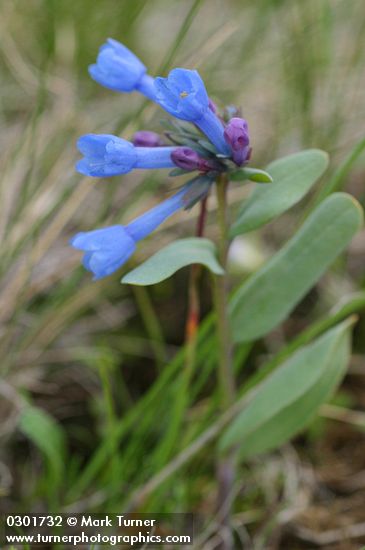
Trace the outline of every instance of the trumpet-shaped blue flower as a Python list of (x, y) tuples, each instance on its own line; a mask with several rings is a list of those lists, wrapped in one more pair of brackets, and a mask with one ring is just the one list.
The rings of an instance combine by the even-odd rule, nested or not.
[(147, 236), (170, 216), (178, 210), (186, 206), (185, 196), (189, 186), (185, 186), (182, 190), (145, 213), (126, 226), (116, 225), (87, 232), (82, 232), (77, 234), (70, 240), (70, 244), (75, 248), (85, 252), (83, 260), (83, 264), (86, 269), (94, 274), (94, 280), (102, 278), (111, 274), (119, 268), (126, 262), (136, 249), (136, 243)]
[(94, 274), (94, 280), (102, 278), (111, 274), (124, 264), (133, 253), (136, 247), (136, 243), (129, 234), (126, 228), (120, 225), (112, 226), (87, 232), (82, 232), (77, 234), (70, 240), (70, 244), (75, 248), (85, 252), (82, 263), (86, 269)]
[(85, 175), (95, 177), (105, 177), (118, 175), (127, 173), (136, 168), (146, 169), (163, 168), (170, 168), (175, 166), (171, 156), (176, 147), (136, 147), (130, 142), (116, 136), (105, 134), (87, 134), (78, 139), (77, 145), (79, 150), (85, 157), (76, 163), (76, 167), (77, 171)]
[(220, 153), (230, 155), (230, 149), (224, 138), (224, 127), (222, 123), (211, 108), (209, 98), (203, 82), (199, 74), (196, 70), (192, 70), (177, 68), (171, 71), (167, 78), (159, 77), (155, 79), (156, 97), (156, 101), (168, 112), (177, 118), (194, 123), (210, 140), (215, 146)]
[(96, 63), (89, 66), (89, 73), (94, 80), (107, 88), (121, 92), (131, 92), (135, 90), (140, 92), (154, 101), (155, 95), (154, 79), (150, 76), (146, 74), (146, 68), (142, 62), (125, 46), (116, 40), (109, 38), (105, 44), (100, 48)]

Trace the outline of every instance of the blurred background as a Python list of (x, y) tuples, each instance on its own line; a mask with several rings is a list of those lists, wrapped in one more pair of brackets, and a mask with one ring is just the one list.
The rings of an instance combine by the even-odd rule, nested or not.
[[(191, 405), (182, 438), (167, 451), (161, 442), (169, 425), (169, 411), (178, 387), (187, 293), (188, 270), (179, 271), (171, 280), (146, 289), (119, 285), (121, 272), (95, 283), (80, 266), (80, 255), (66, 244), (74, 232), (127, 221), (166, 196), (177, 185), (165, 172), (137, 173), (100, 182), (84, 178), (74, 172), (77, 136), (88, 132), (116, 133), (128, 139), (136, 129), (160, 130), (161, 111), (136, 94), (122, 95), (102, 88), (88, 77), (87, 66), (95, 60), (99, 46), (110, 36), (124, 43), (142, 59), (152, 75), (165, 75), (175, 65), (198, 69), (217, 105), (240, 105), (251, 130), (254, 166), (260, 167), (284, 154), (315, 146), (330, 152), (330, 170), (305, 201), (265, 229), (238, 240), (232, 250), (232, 277), (242, 281), (289, 237), (320, 192), (321, 186), (364, 137), (365, 92), (364, 51), (365, 14), (363, 0), (256, 0), (184, 0), (101, 0), (97, 1), (16, 0), (0, 2), (0, 369), (0, 493), (2, 511), (126, 511), (136, 490), (143, 485), (208, 424), (209, 399), (214, 399), (214, 349), (202, 360), (192, 390)], [(353, 359), (343, 386), (306, 433), (274, 453), (240, 465), (235, 497), (234, 520), (244, 548), (300, 548), (357, 549), (365, 540), (365, 397), (364, 320), (361, 316), (355, 331)], [(284, 326), (253, 346), (242, 379), (256, 369), (284, 343), (342, 299), (343, 295), (364, 287), (364, 234), (358, 235), (345, 255), (298, 307)], [(214, 447), (207, 446), (189, 464), (145, 499), (138, 509), (149, 511), (192, 511), (201, 515), (204, 528), (198, 548), (214, 548), (205, 541), (214, 534)], [(177, 215), (140, 246), (128, 267), (132, 267), (177, 236), (193, 236), (196, 210)], [(360, 155), (345, 178), (345, 188), (364, 204), (365, 157)], [(243, 201), (250, 188), (236, 184), (231, 191), (232, 206)], [(209, 284), (202, 284), (203, 315), (211, 306)], [(345, 538), (340, 526), (356, 526)], [(215, 238), (215, 225), (208, 222), (208, 236)]]

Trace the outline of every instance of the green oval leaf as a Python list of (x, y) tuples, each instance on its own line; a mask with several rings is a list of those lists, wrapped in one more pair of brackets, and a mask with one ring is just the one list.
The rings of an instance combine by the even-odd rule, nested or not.
[(204, 238), (188, 238), (175, 241), (156, 253), (139, 266), (124, 276), (120, 282), (124, 283), (138, 285), (151, 285), (163, 281), (172, 275), (178, 270), (188, 265), (195, 264), (201, 264), (217, 275), (221, 275), (225, 272), (216, 259), (216, 248), (213, 242)]
[(263, 183), (272, 183), (274, 178), (268, 173), (266, 171), (254, 168), (248, 168), (248, 167), (236, 171), (229, 174), (229, 179), (232, 181), (238, 181), (249, 180), (254, 182)]
[(231, 236), (235, 236), (255, 229), (267, 223), (287, 210), (301, 200), (304, 196), (323, 173), (328, 165), (328, 156), (323, 150), (311, 149), (287, 156), (270, 164), (267, 169), (273, 180), (272, 186), (257, 186), (244, 204), (231, 228)]
[(351, 196), (344, 193), (335, 193), (330, 196), (314, 210), (294, 237), (258, 271), (237, 290), (230, 303), (231, 326), (234, 341), (239, 342), (255, 340), (268, 332), (284, 320), (295, 306), (321, 276), (347, 245), (362, 224), (362, 208)]
[(328, 399), (343, 377), (350, 355), (350, 329), (353, 323), (353, 317), (344, 322), (327, 332), (308, 346), (302, 348), (278, 368), (264, 381), (248, 405), (235, 419), (223, 435), (220, 442), (220, 447), (223, 451), (234, 445), (240, 444), (240, 454), (246, 458), (277, 447), (289, 439), (305, 427), (316, 413), (319, 407)]

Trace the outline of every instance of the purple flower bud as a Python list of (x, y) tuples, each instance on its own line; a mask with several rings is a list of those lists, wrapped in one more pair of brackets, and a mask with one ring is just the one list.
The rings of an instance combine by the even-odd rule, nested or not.
[(233, 117), (228, 123), (224, 131), (224, 138), (232, 150), (232, 157), (235, 163), (240, 166), (249, 159), (251, 150), (249, 144), (249, 137), (247, 121), (241, 118)]
[(178, 147), (172, 152), (171, 157), (173, 161), (179, 168), (190, 171), (199, 169), (201, 159), (197, 152), (187, 147)]
[(176, 165), (180, 168), (189, 171), (197, 170), (201, 172), (208, 172), (214, 170), (219, 170), (220, 167), (218, 163), (212, 159), (207, 159), (200, 157), (198, 153), (192, 149), (187, 147), (177, 147), (171, 154), (171, 158)]
[(163, 140), (160, 135), (151, 131), (143, 130), (141, 131), (137, 131), (133, 136), (132, 141), (135, 146), (142, 147), (157, 147), (165, 145)]

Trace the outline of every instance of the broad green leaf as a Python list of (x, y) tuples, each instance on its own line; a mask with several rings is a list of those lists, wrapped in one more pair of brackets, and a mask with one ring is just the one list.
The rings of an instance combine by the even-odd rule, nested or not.
[(238, 181), (249, 180), (254, 182), (263, 183), (272, 183), (274, 178), (268, 173), (266, 171), (254, 168), (248, 168), (248, 167), (236, 171), (229, 174), (229, 179), (232, 181)]
[(213, 242), (207, 239), (201, 238), (188, 238), (175, 241), (152, 256), (142, 264), (124, 276), (121, 282), (124, 283), (138, 285), (151, 285), (162, 281), (174, 274), (178, 270), (188, 265), (195, 264), (202, 264), (215, 274), (220, 275), (224, 273), (223, 269), (219, 264), (216, 258), (216, 248)]
[(329, 329), (351, 315), (364, 309), (365, 305), (365, 292), (358, 292), (345, 297), (321, 318), (312, 323), (293, 339), (287, 343), (261, 368), (252, 375), (242, 388), (246, 391), (260, 382), (280, 364), (300, 348), (309, 343)]
[(355, 319), (350, 318), (326, 333), (309, 345), (302, 348), (274, 371), (261, 385), (246, 408), (238, 415), (223, 435), (220, 444), (221, 449), (225, 450), (234, 445), (239, 445), (239, 453), (246, 458), (277, 447), (289, 439), (305, 427), (311, 420), (321, 405), (328, 399), (343, 377), (350, 355), (350, 329)]
[(53, 473), (55, 478), (60, 481), (64, 467), (65, 451), (65, 442), (64, 433), (60, 425), (49, 415), (44, 411), (30, 405), (23, 410), (19, 420), (19, 428), (22, 433), (28, 437), (45, 456)]
[(335, 193), (330, 196), (314, 210), (296, 234), (258, 271), (241, 286), (231, 300), (230, 309), (231, 326), (234, 341), (239, 342), (255, 340), (268, 332), (284, 320), (295, 306), (316, 282), (336, 258), (344, 249), (361, 226), (363, 216), (361, 207), (351, 196), (344, 193)]
[(328, 162), (328, 155), (321, 150), (311, 149), (287, 156), (270, 164), (267, 169), (273, 180), (272, 186), (257, 186), (244, 204), (231, 228), (231, 236), (235, 236), (255, 229), (267, 223), (287, 210), (301, 200), (326, 169)]

